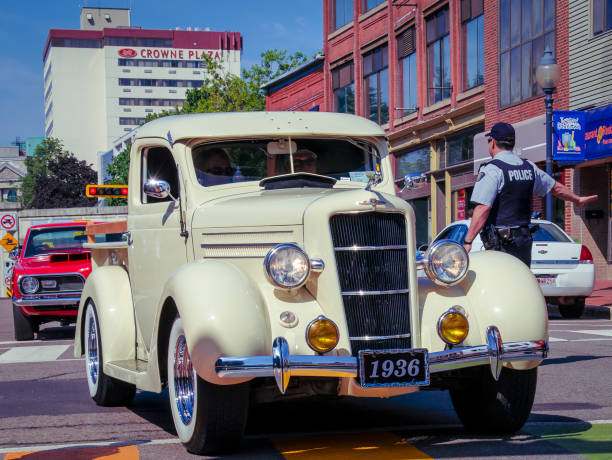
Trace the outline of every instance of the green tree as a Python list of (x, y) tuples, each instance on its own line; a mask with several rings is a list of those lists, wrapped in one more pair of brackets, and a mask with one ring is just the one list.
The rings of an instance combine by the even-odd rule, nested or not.
[(96, 199), (88, 198), (85, 194), (86, 184), (95, 183), (98, 174), (83, 160), (79, 161), (73, 154), (69, 153), (49, 160), (46, 166), (47, 174), (38, 178), (33, 190), (34, 197), (32, 201), (32, 207), (37, 209), (91, 206), (96, 204)]
[(177, 106), (171, 109), (148, 115), (145, 122), (169, 115), (200, 113), (250, 111), (258, 111), (265, 110), (265, 94), (260, 86), (306, 62), (308, 58), (304, 53), (298, 52), (291, 55), (284, 50), (266, 50), (260, 54), (261, 62), (243, 70), (242, 78), (225, 71), (221, 62), (204, 54), (203, 60), (205, 65), (205, 78), (202, 87), (186, 90), (186, 99), (181, 109)]
[(78, 161), (73, 154), (65, 150), (60, 139), (49, 137), (44, 140), (36, 149), (33, 156), (26, 158), (25, 162), (27, 169), (27, 173), (21, 186), (21, 199), (23, 208), (38, 208), (84, 206), (95, 204), (95, 200), (90, 200), (85, 197), (85, 188), (82, 181), (95, 181), (96, 172), (83, 161)]
[[(107, 167), (106, 172), (110, 177), (109, 184), (122, 185), (128, 184), (128, 178), (130, 157), (131, 143), (128, 143), (124, 149), (119, 154), (114, 157), (112, 162)], [(111, 206), (122, 206), (126, 205), (126, 198), (106, 198), (107, 204)]]
[(32, 157), (25, 158), (25, 164), (27, 169), (27, 173), (21, 185), (21, 203), (23, 208), (29, 208), (34, 198), (34, 188), (38, 178), (46, 176), (47, 172), (47, 164), (50, 159), (58, 158), (67, 154), (64, 150), (62, 142), (56, 138), (50, 137), (45, 139), (38, 145)]
[(274, 49), (265, 51), (260, 54), (261, 60), (261, 64), (255, 64), (243, 71), (243, 78), (247, 85), (250, 93), (256, 97), (259, 107), (253, 110), (265, 110), (265, 94), (260, 86), (307, 62), (309, 58), (303, 53), (299, 51), (291, 55), (285, 50)]
[(31, 157), (26, 158), (25, 163), (28, 172), (25, 176), (21, 185), (21, 205), (25, 208), (38, 208), (84, 206), (95, 204), (95, 200), (82, 201), (66, 197), (85, 197), (85, 186), (81, 186), (81, 178), (89, 179), (97, 173), (83, 161), (79, 162), (72, 153), (65, 150), (61, 140), (54, 137), (48, 137), (38, 146)]

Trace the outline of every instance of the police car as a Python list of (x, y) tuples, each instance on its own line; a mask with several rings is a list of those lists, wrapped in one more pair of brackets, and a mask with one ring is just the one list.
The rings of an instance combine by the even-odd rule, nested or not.
[[(557, 304), (561, 315), (565, 318), (578, 318), (583, 314), (585, 306), (585, 298), (591, 295), (594, 287), (595, 277), (593, 258), (589, 249), (584, 245), (573, 241), (560, 227), (549, 221), (537, 219), (533, 219), (531, 223), (540, 226), (533, 236), (532, 258), (531, 269), (538, 281), (544, 295), (548, 303)], [(463, 244), (470, 224), (470, 220), (461, 220), (452, 223), (443, 229), (434, 240), (449, 239)], [(485, 250), (479, 235), (473, 241), (471, 252)]]

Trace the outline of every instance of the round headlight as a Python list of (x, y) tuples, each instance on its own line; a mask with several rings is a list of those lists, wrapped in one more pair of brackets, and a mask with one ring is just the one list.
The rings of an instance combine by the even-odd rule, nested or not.
[(301, 287), (306, 281), (310, 272), (310, 262), (308, 257), (302, 249), (293, 244), (280, 244), (269, 251), (264, 260), (264, 268), (269, 280), (276, 286), (286, 289), (293, 289)]
[(424, 258), (424, 265), (425, 271), (428, 277), (437, 284), (442, 285), (453, 285), (459, 283), (465, 276), (467, 272), (469, 264), (469, 258), (463, 246), (451, 240), (439, 240), (431, 245), (427, 251)]
[(469, 332), (469, 324), (467, 319), (464, 314), (455, 308), (451, 308), (441, 316), (438, 322), (438, 333), (441, 339), (445, 342), (452, 345), (462, 342), (467, 336)]
[(331, 351), (337, 344), (339, 339), (339, 332), (337, 327), (334, 322), (322, 316), (319, 316), (308, 325), (306, 331), (306, 340), (308, 344), (315, 352), (324, 353)]
[(22, 291), (26, 294), (32, 294), (38, 291), (40, 284), (37, 278), (29, 276), (27, 276), (22, 278), (21, 283), (21, 287)]

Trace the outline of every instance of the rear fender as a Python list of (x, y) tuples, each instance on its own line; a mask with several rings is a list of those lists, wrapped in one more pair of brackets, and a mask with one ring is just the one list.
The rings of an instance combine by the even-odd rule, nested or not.
[[(215, 362), (221, 356), (252, 356), (270, 354), (272, 341), (266, 304), (258, 286), (239, 268), (228, 262), (216, 260), (204, 260), (184, 265), (175, 272), (166, 284), (162, 298), (154, 337), (158, 336), (160, 329), (159, 318), (168, 317), (160, 310), (173, 304), (181, 318), (192, 362), (199, 376), (212, 383), (225, 385), (239, 383), (250, 379), (220, 379), (215, 373)], [(165, 351), (156, 350), (158, 360), (165, 356)], [(172, 299), (172, 304), (166, 301)]]
[(86, 280), (80, 301), (75, 332), (75, 342), (74, 351), (75, 357), (80, 357), (84, 352), (84, 329), (85, 307), (92, 300), (96, 309), (99, 325), (99, 330), (102, 346), (104, 362), (130, 360), (135, 358), (135, 327), (131, 289), (128, 275), (124, 267), (118, 266), (102, 266), (94, 270)]

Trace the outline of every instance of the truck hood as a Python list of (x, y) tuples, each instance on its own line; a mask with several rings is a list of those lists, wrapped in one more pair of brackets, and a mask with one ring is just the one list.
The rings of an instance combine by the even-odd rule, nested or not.
[(196, 209), (193, 216), (192, 224), (193, 228), (279, 226), (302, 225), (305, 211), (314, 202), (332, 195), (344, 194), (369, 195), (373, 193), (361, 190), (347, 189), (294, 188), (278, 190), (261, 191), (225, 197), (205, 202)]

